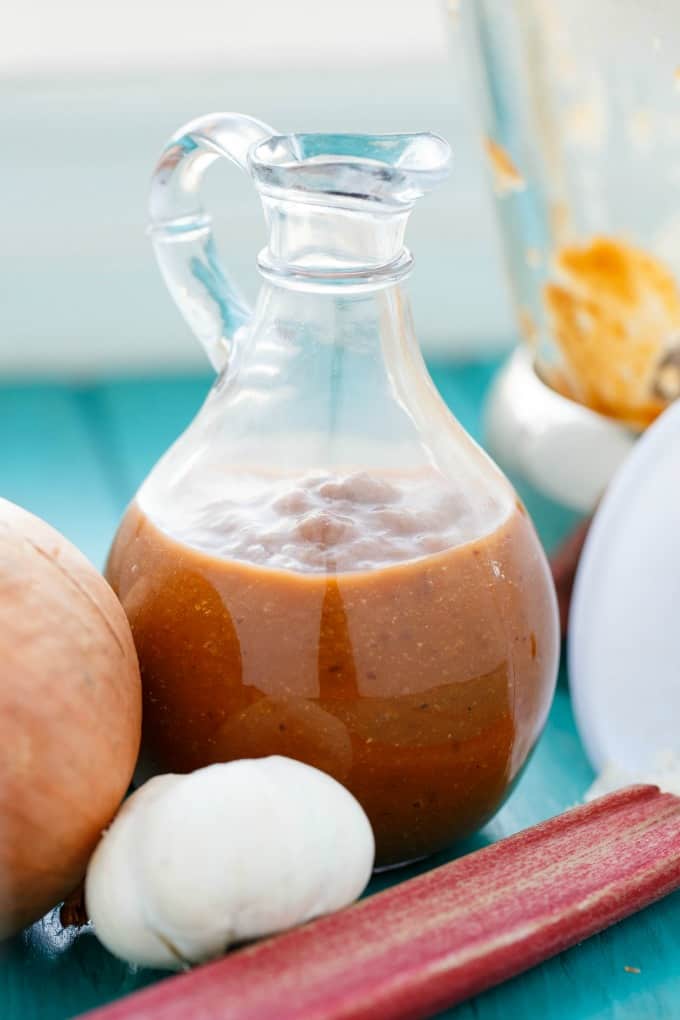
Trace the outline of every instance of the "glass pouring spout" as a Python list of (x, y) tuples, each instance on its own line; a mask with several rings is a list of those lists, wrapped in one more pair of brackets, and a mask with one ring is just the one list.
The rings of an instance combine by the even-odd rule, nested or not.
[(236, 334), (251, 318), (250, 308), (219, 262), (209, 217), (201, 205), (199, 191), (205, 171), (220, 156), (226, 157), (250, 175), (261, 196), (270, 239), (257, 260), (264, 275), (292, 285), (323, 286), (325, 281), (352, 286), (389, 284), (407, 273), (413, 260), (402, 242), (407, 219), (415, 201), (446, 178), (452, 157), (447, 141), (431, 133), (380, 135), (325, 134), (278, 134), (261, 121), (238, 114), (215, 114), (193, 121), (168, 142), (153, 176), (150, 205), (151, 235), (161, 271), (175, 302), (218, 370), (223, 369)]
[(406, 222), (415, 200), (434, 187), (448, 174), (450, 155), (449, 144), (437, 136), (425, 133), (375, 136), (318, 134), (275, 136), (255, 146), (249, 157), (250, 170), (261, 197), (270, 231), (268, 247), (260, 254), (259, 268), (294, 278), (344, 278), (349, 284), (367, 276), (373, 283), (378, 272), (387, 280), (396, 279), (410, 267), (411, 257), (402, 244)]

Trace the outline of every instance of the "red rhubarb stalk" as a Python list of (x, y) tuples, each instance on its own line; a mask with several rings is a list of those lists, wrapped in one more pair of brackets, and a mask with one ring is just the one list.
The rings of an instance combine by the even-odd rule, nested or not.
[(613, 924), (680, 886), (680, 800), (651, 786), (638, 786), (601, 798), (369, 898), (344, 911), (234, 953), (221, 960), (160, 983), (88, 1015), (90, 1020), (290, 1020), (398, 1020), (425, 1017), (517, 974)]
[(566, 637), (568, 629), (568, 621), (575, 578), (580, 558), (591, 522), (591, 517), (580, 523), (568, 536), (565, 540), (550, 556), (550, 564), (557, 595), (562, 638)]

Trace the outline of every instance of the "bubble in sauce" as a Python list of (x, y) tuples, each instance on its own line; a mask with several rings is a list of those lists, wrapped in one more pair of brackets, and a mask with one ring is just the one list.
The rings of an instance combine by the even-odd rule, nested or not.
[(344, 500), (354, 503), (369, 504), (390, 503), (395, 501), (399, 495), (398, 489), (385, 480), (371, 475), (365, 472), (350, 475), (344, 479), (324, 482), (318, 489), (319, 495), (325, 499)]
[(234, 473), (226, 485), (223, 476), (218, 481), (225, 493), (216, 499), (212, 488), (208, 493), (191, 490), (190, 496), (199, 506), (188, 512), (181, 502), (169, 501), (154, 514), (161, 528), (178, 540), (210, 554), (272, 568), (309, 573), (369, 570), (440, 552), (490, 531), (501, 522), (508, 508), (498, 504), (470, 506), (469, 496), (436, 472), (387, 477), (363, 471), (332, 474), (317, 473), (293, 477)]

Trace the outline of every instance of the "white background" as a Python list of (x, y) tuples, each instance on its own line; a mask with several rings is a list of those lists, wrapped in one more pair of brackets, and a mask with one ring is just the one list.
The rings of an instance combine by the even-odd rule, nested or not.
[[(465, 356), (507, 346), (512, 330), (477, 134), (474, 103), (466, 77), (462, 44), (438, 0), (346, 0), (337, 6), (322, 0), (191, 0), (119, 0), (114, 4), (82, 0), (26, 0), (5, 10), (0, 41), (0, 368), (3, 377), (43, 374), (85, 375), (183, 369), (203, 365), (202, 355), (164, 291), (144, 232), (147, 180), (163, 142), (181, 123), (203, 112), (233, 109), (259, 116), (281, 130), (437, 130), (454, 145), (455, 163), (451, 181), (416, 208), (407, 237), (418, 261), (411, 285), (419, 334), (427, 351)], [(253, 259), (263, 240), (262, 216), (250, 184), (226, 167), (209, 182), (209, 200), (219, 217), (227, 261), (252, 294), (258, 284)]]

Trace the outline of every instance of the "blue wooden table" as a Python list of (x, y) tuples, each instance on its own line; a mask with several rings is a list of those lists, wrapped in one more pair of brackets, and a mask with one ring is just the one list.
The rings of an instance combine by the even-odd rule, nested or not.
[[(49, 520), (101, 567), (121, 512), (150, 467), (192, 417), (210, 384), (208, 377), (117, 382), (75, 387), (51, 384), (0, 386), (0, 493)], [(516, 979), (444, 1014), (452, 1020), (596, 1020), (678, 1020), (680, 1016), (680, 893)], [(100, 947), (91, 932), (62, 931), (54, 914), (0, 947), (0, 1020), (62, 1020), (154, 981), (162, 974), (125, 967)], [(496, 819), (470, 844), (475, 847), (509, 834), (578, 803), (593, 777), (574, 728), (564, 669), (545, 733), (518, 787)], [(430, 366), (436, 384), (465, 427), (479, 437), (483, 396), (497, 365), (484, 363), (454, 368), (440, 363)], [(523, 491), (546, 546), (553, 546), (574, 521), (570, 515)], [(368, 892), (377, 890), (446, 859), (442, 858), (374, 880)]]

